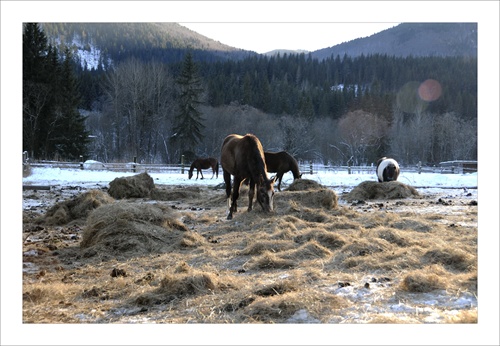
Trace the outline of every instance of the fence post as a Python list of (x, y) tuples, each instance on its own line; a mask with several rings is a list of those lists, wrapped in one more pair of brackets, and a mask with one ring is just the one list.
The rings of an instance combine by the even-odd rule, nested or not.
[(80, 160), (80, 169), (82, 170), (84, 169), (83, 160), (83, 156), (81, 155), (79, 156)]
[(422, 164), (421, 166), (421, 161), (419, 161), (418, 164), (418, 174), (421, 174), (421, 170), (422, 166), (421, 168)]
[(133, 162), (133, 167), (132, 169), (134, 173), (136, 172), (136, 168), (137, 158), (138, 157), (134, 156), (133, 159), (134, 164)]
[(181, 174), (184, 174), (184, 155), (181, 155)]

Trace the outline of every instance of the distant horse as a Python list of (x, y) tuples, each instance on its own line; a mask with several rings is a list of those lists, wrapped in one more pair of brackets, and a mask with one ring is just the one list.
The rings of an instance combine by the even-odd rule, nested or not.
[(197, 175), (196, 179), (198, 179), (199, 174), (201, 174), (201, 179), (204, 179), (202, 171), (202, 169), (207, 169), (212, 168), (213, 173), (212, 175), (212, 179), (215, 174), (217, 179), (218, 177), (219, 163), (217, 159), (211, 157), (207, 158), (198, 158), (191, 164), (190, 169), (188, 174), (188, 178), (191, 179), (193, 175), (193, 171), (196, 167), (197, 171)]
[(400, 170), (398, 163), (393, 158), (381, 157), (377, 162), (377, 166), (376, 171), (379, 182), (396, 181), (398, 178)]
[[(241, 184), (245, 179), (249, 179), (249, 204), (248, 211), (252, 211), (252, 204), (255, 191), (255, 185), (257, 185), (257, 200), (265, 212), (269, 212), (273, 210), (274, 184), (275, 178), (269, 179), (267, 175), (264, 153), (261, 143), (257, 137), (251, 134), (247, 134), (243, 136), (235, 134), (231, 134), (224, 139), (221, 150), (221, 161), (226, 189), (226, 193), (229, 211), (227, 218), (228, 220), (232, 219), (234, 212), (237, 212), (237, 201)], [(231, 204), (229, 199), (231, 195), (231, 175), (234, 175), (232, 200)]]
[(301, 178), (301, 174), (299, 170), (299, 166), (297, 162), (293, 156), (284, 151), (279, 152), (264, 152), (267, 169), (267, 172), (272, 173), (277, 173), (276, 178), (278, 181), (278, 190), (281, 191), (281, 188), (280, 188), (283, 176), (286, 172), (291, 171), (295, 180)]

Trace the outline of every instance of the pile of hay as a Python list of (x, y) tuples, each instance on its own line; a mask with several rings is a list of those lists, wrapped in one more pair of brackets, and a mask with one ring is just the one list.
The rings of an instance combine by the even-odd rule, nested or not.
[(153, 253), (161, 253), (170, 251), (174, 248), (202, 245), (204, 238), (188, 230), (184, 224), (178, 220), (177, 213), (168, 207), (148, 204), (134, 204), (126, 202), (117, 202), (97, 208), (89, 215), (80, 246), (85, 257), (91, 257), (99, 254), (103, 256), (113, 256), (117, 258), (123, 258), (131, 256), (138, 256)]
[(128, 177), (122, 177), (116, 178), (110, 183), (110, 187), (108, 192), (110, 196), (114, 197), (115, 199), (134, 198), (138, 198), (149, 197), (151, 192), (155, 187), (154, 182), (151, 176), (146, 172), (132, 176)]
[(281, 210), (295, 209), (298, 207), (319, 208), (330, 209), (337, 208), (338, 204), (338, 199), (336, 193), (332, 190), (325, 187), (314, 181), (305, 179), (297, 179), (285, 190), (276, 197), (277, 203), (279, 204), (276, 209)]
[(343, 198), (349, 202), (356, 200), (361, 201), (375, 199), (394, 199), (411, 198), (409, 197), (417, 198), (421, 197), (417, 190), (411, 186), (402, 183), (397, 181), (384, 182), (382, 183), (374, 181), (364, 181), (357, 186)]
[(200, 198), (202, 190), (200, 187), (194, 186), (187, 186), (185, 187), (179, 186), (176, 187), (156, 188), (151, 191), (150, 198), (155, 200), (162, 201), (182, 201), (189, 200), (197, 198)]
[(99, 190), (92, 190), (76, 196), (69, 200), (57, 204), (50, 208), (46, 213), (43, 221), (48, 225), (62, 225), (77, 220), (84, 219), (95, 209), (103, 205), (113, 203), (115, 200), (107, 194)]
[(313, 180), (305, 179), (295, 179), (286, 190), (287, 191), (299, 191), (312, 190), (316, 190), (325, 188), (324, 186)]

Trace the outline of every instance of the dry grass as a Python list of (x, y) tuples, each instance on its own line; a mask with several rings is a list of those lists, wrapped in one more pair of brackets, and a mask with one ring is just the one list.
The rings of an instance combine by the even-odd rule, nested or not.
[[(35, 221), (26, 214), (24, 240), (23, 323), (123, 323), (139, 321), (165, 323), (427, 323), (432, 316), (434, 323), (477, 323), (477, 309), (473, 306), (461, 306), (460, 302), (477, 294), (477, 205), (467, 205), (457, 213), (419, 213), (416, 207), (413, 212), (393, 212), (397, 202), (370, 202), (357, 206), (339, 200), (333, 191), (301, 179), (288, 190), (276, 194), (276, 212), (267, 215), (257, 207), (251, 212), (246, 211), (247, 198), (242, 195), (239, 210), (231, 221), (227, 221), (224, 191), (207, 188), (155, 187), (150, 197), (99, 204), (84, 218), (78, 217), (56, 227), (47, 218)], [(434, 315), (426, 314), (426, 299), (442, 302), (431, 306)], [(417, 205), (428, 206), (432, 203), (420, 197)], [(76, 198), (86, 199), (80, 193)]]

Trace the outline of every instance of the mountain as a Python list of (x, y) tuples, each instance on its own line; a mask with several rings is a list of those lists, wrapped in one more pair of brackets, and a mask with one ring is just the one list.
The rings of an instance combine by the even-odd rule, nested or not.
[[(191, 50), (196, 60), (210, 62), (241, 59), (259, 54), (226, 45), (197, 33), (176, 23), (43, 23), (41, 25), (51, 45), (59, 46), (61, 51), (64, 45), (71, 47), (79, 58), (82, 66), (105, 69), (114, 62), (118, 62), (132, 56), (145, 60), (155, 59), (160, 61), (177, 62), (182, 60), (186, 49)], [(319, 60), (332, 57), (347, 55), (353, 57), (374, 54), (385, 54), (398, 57), (415, 56), (477, 56), (477, 23), (403, 23), (365, 38), (360, 38), (330, 47), (311, 52), (277, 49), (262, 55), (269, 56), (306, 53)]]
[(378, 54), (386, 54), (390, 56), (403, 57), (412, 56), (416, 57), (421, 56), (477, 56), (477, 23), (403, 23), (365, 38), (360, 38), (347, 42), (312, 52), (312, 57), (321, 60), (326, 58), (347, 55), (353, 57), (363, 55)]
[(200, 60), (211, 61), (217, 61), (231, 59), (239, 59), (258, 54), (256, 53), (228, 46), (217, 41), (206, 37), (176, 23), (42, 23), (41, 25), (51, 45), (57, 46), (61, 49), (65, 46), (71, 47), (82, 60), (82, 64), (93, 66), (101, 64), (105, 67), (107, 63), (113, 61), (117, 62), (131, 56), (135, 56), (144, 59), (157, 59), (165, 61), (174, 62), (181, 60), (183, 56), (183, 52), (188, 49), (192, 51), (194, 56)]

